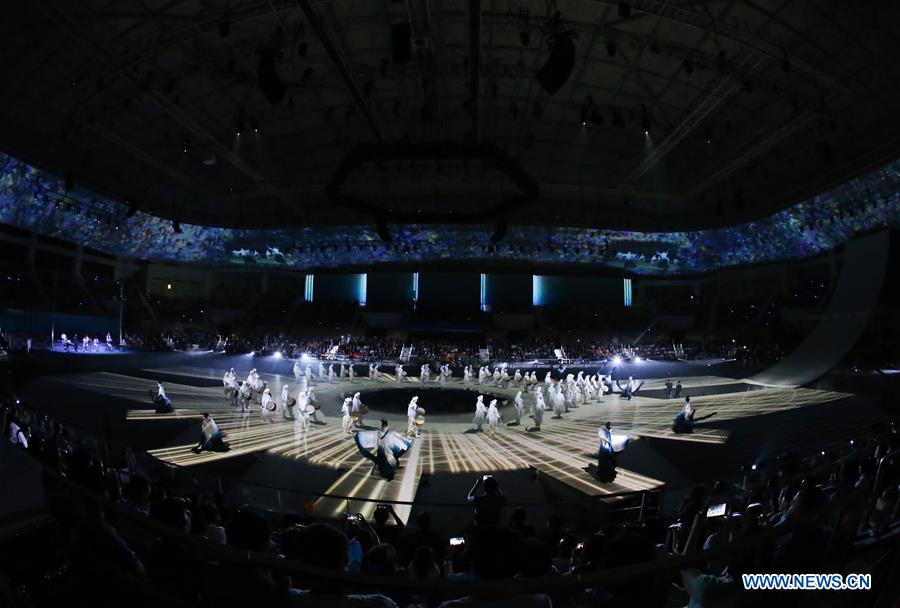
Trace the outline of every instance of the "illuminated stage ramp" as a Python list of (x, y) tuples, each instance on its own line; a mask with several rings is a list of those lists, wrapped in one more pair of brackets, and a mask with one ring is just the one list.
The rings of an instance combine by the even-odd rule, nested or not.
[(806, 339), (795, 351), (767, 370), (749, 378), (750, 382), (773, 386), (801, 386), (820, 378), (837, 365), (844, 356), (857, 342), (867, 325), (873, 310), (877, 307), (886, 271), (890, 242), (890, 232), (885, 231), (856, 239), (847, 244), (844, 250), (843, 265), (835, 290), (821, 320)]

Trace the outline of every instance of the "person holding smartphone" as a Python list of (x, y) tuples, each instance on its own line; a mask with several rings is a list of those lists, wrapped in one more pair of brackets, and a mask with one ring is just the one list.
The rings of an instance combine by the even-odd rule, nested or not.
[(505, 505), (506, 500), (495, 478), (491, 475), (486, 474), (478, 478), (468, 495), (467, 500), (474, 505), (474, 520), (476, 527), (496, 525), (500, 523), (502, 510)]

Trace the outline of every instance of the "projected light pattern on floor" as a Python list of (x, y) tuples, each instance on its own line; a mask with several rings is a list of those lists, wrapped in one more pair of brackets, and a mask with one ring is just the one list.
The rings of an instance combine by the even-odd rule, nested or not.
[(559, 227), (510, 226), (503, 242), (491, 247), (492, 226), (408, 225), (390, 227), (395, 242), (383, 244), (374, 227), (354, 226), (261, 230), (214, 228), (181, 223), (179, 233), (173, 232), (171, 221), (139, 211), (127, 218), (128, 205), (78, 190), (66, 194), (64, 181), (5, 154), (0, 154), (0, 222), (113, 254), (147, 260), (161, 260), (204, 264), (303, 269), (369, 266), (378, 263), (499, 259), (547, 264), (602, 264), (642, 275), (674, 275), (706, 272), (724, 267), (803, 258), (834, 249), (856, 236), (882, 227), (900, 227), (900, 160), (760, 220), (731, 227), (689, 232), (658, 233)]
[[(371, 464), (360, 456), (351, 437), (341, 433), (337, 405), (341, 394), (359, 391), (364, 395), (376, 390), (399, 386), (388, 373), (380, 375), (381, 381), (359, 380), (353, 383), (316, 384), (326, 424), (312, 424), (308, 431), (292, 421), (264, 422), (256, 404), (249, 413), (242, 413), (224, 401), (222, 388), (190, 386), (191, 378), (207, 380), (219, 377), (219, 371), (202, 367), (183, 367), (142, 370), (148, 376), (184, 377), (186, 383), (166, 382), (167, 390), (178, 409), (173, 414), (157, 415), (149, 408), (148, 387), (151, 381), (122, 374), (103, 372), (54, 377), (50, 381), (134, 402), (126, 417), (129, 424), (148, 425), (155, 421), (188, 420), (199, 427), (199, 413), (210, 412), (231, 443), (231, 451), (193, 453), (191, 439), (149, 451), (153, 456), (177, 466), (188, 467), (263, 452), (341, 471), (314, 506), (317, 512), (338, 514), (348, 509), (347, 501), (333, 496), (354, 497), (354, 508), (368, 516), (378, 500), (414, 501), (421, 476), (439, 473), (474, 473), (532, 468), (590, 496), (656, 488), (663, 484), (648, 471), (643, 473), (621, 466), (615, 483), (601, 484), (585, 471), (597, 451), (597, 429), (609, 420), (616, 431), (652, 441), (660, 439), (723, 447), (729, 440), (729, 432), (718, 425), (697, 425), (692, 435), (674, 435), (670, 429), (674, 412), (679, 409), (681, 401), (639, 396), (629, 402), (618, 396), (607, 396), (600, 402), (589, 402), (554, 420), (547, 413), (540, 433), (525, 432), (530, 420), (524, 418), (522, 427), (502, 427), (496, 435), (466, 432), (472, 425), (468, 414), (430, 420), (406, 457), (396, 479), (389, 483), (371, 474)], [(760, 388), (724, 378), (706, 376), (683, 379), (685, 394), (695, 390), (694, 405), (700, 415), (715, 409), (717, 422), (746, 419), (847, 399), (847, 394), (812, 389)], [(277, 396), (285, 382), (296, 388), (293, 377), (261, 374)], [(371, 412), (388, 417), (394, 429), (404, 430), (402, 403), (394, 413)], [(647, 380), (642, 391), (659, 391), (665, 380)], [(517, 389), (490, 387), (489, 392), (512, 397)], [(444, 390), (459, 391), (465, 387), (456, 378)], [(418, 378), (406, 378), (406, 386), (421, 386)], [(738, 389), (735, 393), (699, 394), (704, 391), (722, 391)], [(505, 418), (511, 416), (509, 403), (500, 408)], [(401, 517), (407, 518), (409, 506), (401, 506)], [(472, 399), (475, 393), (465, 392), (463, 399)], [(758, 455), (746, 454), (749, 462)]]

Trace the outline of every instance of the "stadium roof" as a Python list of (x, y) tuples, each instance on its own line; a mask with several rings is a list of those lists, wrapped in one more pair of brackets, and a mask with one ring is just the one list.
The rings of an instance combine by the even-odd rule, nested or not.
[[(0, 117), (0, 148), (82, 186), (134, 204), (142, 211), (193, 224), (249, 228), (413, 222), (429, 223), (506, 220), (513, 224), (558, 225), (658, 231), (728, 225), (764, 216), (899, 155), (897, 106), (900, 3), (890, 2), (749, 1), (722, 0), (636, 1), (419, 0), (370, 2), (295, 0), (230, 1), (18, 0), (3, 3), (0, 46), (5, 68)], [(551, 95), (535, 77), (551, 56), (550, 44), (560, 56), (562, 87)], [(570, 38), (575, 50), (570, 73), (564, 55)]]

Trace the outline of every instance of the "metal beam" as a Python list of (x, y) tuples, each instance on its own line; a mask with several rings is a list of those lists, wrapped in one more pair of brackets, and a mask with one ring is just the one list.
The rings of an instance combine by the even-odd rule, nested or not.
[(469, 35), (469, 71), (470, 113), (472, 124), (472, 141), (477, 142), (479, 138), (480, 76), (480, 51), (481, 45), (480, 41), (481, 25), (481, 0), (470, 0), (468, 13)]
[[(764, 39), (759, 34), (762, 28), (754, 28), (752, 32), (748, 27), (733, 20), (715, 18), (707, 12), (701, 12), (681, 6), (671, 4), (668, 0), (631, 0), (632, 9), (651, 14), (657, 14), (666, 19), (687, 25), (735, 42), (758, 54), (780, 62), (784, 57), (784, 48), (780, 45)], [(828, 89), (839, 89), (844, 92), (843, 86), (838, 80), (797, 57), (793, 57), (790, 62), (795, 71)], [(606, 4), (618, 4), (618, 0), (593, 0)]]
[(384, 140), (367, 98), (356, 81), (356, 79), (343, 55), (317, 10), (312, 5), (311, 0), (297, 0), (300, 7), (303, 11), (311, 27), (322, 44), (354, 100), (358, 108), (363, 114), (370, 129), (378, 142)]
[[(214, 136), (209, 133), (186, 113), (159, 92), (151, 90), (146, 94), (151, 101), (195, 136), (207, 144), (223, 158), (249, 178), (263, 191), (271, 195), (278, 201), (282, 202), (289, 211), (295, 211), (290, 201), (282, 198), (280, 193), (270, 182)], [(102, 44), (98, 42), (50, 0), (43, 0), (41, 7), (61, 29), (74, 38), (90, 45), (109, 61), (114, 61), (115, 55)], [(125, 70), (123, 75), (140, 86), (141, 82), (140, 74), (133, 70)]]

